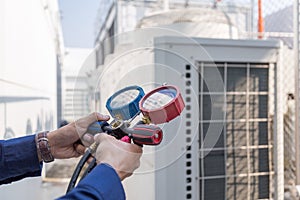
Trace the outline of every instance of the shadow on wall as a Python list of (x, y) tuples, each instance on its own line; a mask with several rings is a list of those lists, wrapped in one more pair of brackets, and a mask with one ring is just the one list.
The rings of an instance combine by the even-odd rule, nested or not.
[(26, 135), (31, 135), (33, 133), (32, 130), (32, 124), (30, 119), (27, 119), (26, 128)]
[(13, 128), (7, 127), (5, 131), (4, 138), (5, 139), (9, 139), (15, 137), (15, 134), (13, 130), (11, 129)]
[[(44, 130), (52, 130), (53, 128), (53, 118), (52, 114), (47, 114), (44, 123), (40, 116), (37, 117), (37, 123), (35, 132), (38, 132)], [(16, 137), (16, 136), (15, 132), (14, 132), (12, 127), (7, 127), (4, 134), (3, 139), (8, 139)], [(34, 134), (32, 126), (32, 122), (30, 118), (28, 118), (26, 124), (25, 134), (28, 135)], [(68, 122), (67, 121), (63, 121), (64, 125), (68, 124)], [(18, 133), (20, 134), (24, 134), (23, 131), (22, 133)], [(62, 125), (61, 123), (60, 128)]]

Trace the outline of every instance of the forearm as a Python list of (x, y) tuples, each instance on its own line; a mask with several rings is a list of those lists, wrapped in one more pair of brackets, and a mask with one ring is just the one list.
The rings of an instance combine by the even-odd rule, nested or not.
[(70, 192), (64, 196), (59, 198), (58, 200), (72, 199), (73, 200), (79, 200), (83, 199), (88, 200), (92, 199), (107, 200), (120, 200), (125, 199), (125, 195), (123, 187), (119, 178), (115, 170), (111, 167), (105, 164), (100, 164), (86, 177)]
[(0, 140), (0, 184), (4, 184), (19, 180), (28, 177), (40, 176), (41, 174), (42, 165), (39, 161), (36, 147), (35, 138), (34, 134), (29, 136), (21, 137), (8, 140)]

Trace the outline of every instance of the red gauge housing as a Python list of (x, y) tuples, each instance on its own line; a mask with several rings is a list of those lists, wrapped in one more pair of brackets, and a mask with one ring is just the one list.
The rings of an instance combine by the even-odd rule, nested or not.
[[(166, 86), (162, 86), (155, 89), (151, 91), (144, 96), (139, 103), (139, 107), (144, 116), (148, 117), (153, 124), (159, 124), (171, 121), (172, 120), (181, 114), (185, 106), (183, 99), (179, 90), (178, 87), (172, 85), (168, 85)], [(176, 95), (170, 102), (163, 106), (159, 108), (155, 109), (147, 109), (143, 107), (143, 105), (147, 98), (149, 98), (151, 95), (165, 89), (171, 89), (176, 91)]]

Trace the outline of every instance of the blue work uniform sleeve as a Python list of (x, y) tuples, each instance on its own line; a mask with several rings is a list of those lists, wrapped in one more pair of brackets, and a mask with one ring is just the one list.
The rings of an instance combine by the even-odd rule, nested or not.
[(26, 136), (7, 140), (0, 140), (0, 185), (9, 183), (28, 177), (40, 176), (42, 168), (42, 163), (40, 163), (38, 159), (36, 146), (35, 139), (35, 135)]
[(125, 200), (125, 193), (121, 182), (116, 172), (113, 168), (106, 164), (100, 164), (92, 170), (92, 172), (87, 176), (70, 192), (64, 196), (57, 199), (58, 200), (83, 200), (81, 199), (88, 200)]

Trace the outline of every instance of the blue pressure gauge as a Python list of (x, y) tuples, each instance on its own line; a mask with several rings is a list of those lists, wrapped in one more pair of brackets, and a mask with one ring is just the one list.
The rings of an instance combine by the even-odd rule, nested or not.
[(115, 93), (108, 99), (106, 103), (106, 107), (110, 113), (112, 117), (118, 119), (122, 120), (126, 120), (130, 119), (140, 112), (139, 106), (139, 102), (144, 95), (144, 92), (142, 88), (138, 86), (130, 86), (120, 90)]

